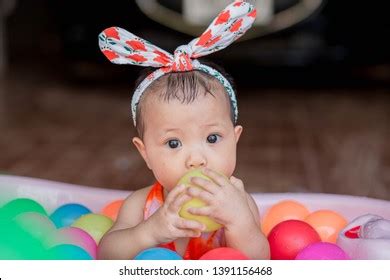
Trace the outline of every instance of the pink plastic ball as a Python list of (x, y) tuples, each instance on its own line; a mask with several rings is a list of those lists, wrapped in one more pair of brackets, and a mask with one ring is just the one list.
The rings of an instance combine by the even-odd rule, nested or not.
[(209, 251), (199, 258), (199, 260), (249, 260), (249, 258), (239, 251), (231, 248), (225, 247), (221, 247)]
[(317, 242), (319, 243), (315, 243), (311, 244), (299, 252), (295, 259), (298, 260), (348, 260), (350, 259), (346, 253), (338, 246), (335, 244), (327, 242)]
[(65, 227), (58, 230), (56, 235), (53, 240), (51, 245), (54, 246), (62, 244), (69, 244), (78, 246), (85, 250), (93, 259), (96, 259), (97, 253), (97, 245), (94, 239), (85, 231), (79, 228), (73, 227)]
[(290, 260), (295, 259), (296, 255), (304, 248), (310, 244), (322, 241), (321, 240), (320, 237), (316, 231), (307, 223), (299, 220), (286, 220), (276, 225), (269, 233), (268, 238), (271, 254), (271, 259), (286, 260)]

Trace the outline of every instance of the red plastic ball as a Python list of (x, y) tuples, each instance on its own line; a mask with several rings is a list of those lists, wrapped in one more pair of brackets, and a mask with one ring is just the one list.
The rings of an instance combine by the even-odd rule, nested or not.
[(315, 230), (315, 229), (305, 222), (297, 220), (288, 220), (280, 223), (275, 226), (268, 235), (268, 239), (270, 247), (271, 255), (271, 259), (288, 260), (295, 259), (296, 255), (303, 249), (307, 246), (313, 243), (322, 241), (319, 235)]
[(221, 247), (209, 251), (203, 255), (198, 259), (203, 260), (249, 260), (249, 258), (239, 251), (231, 248), (225, 247)]

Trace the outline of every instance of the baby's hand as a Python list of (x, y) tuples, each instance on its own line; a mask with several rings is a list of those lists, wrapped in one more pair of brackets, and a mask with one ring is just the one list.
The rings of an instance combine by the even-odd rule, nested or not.
[(224, 225), (228, 229), (232, 227), (236, 227), (245, 226), (249, 223), (253, 223), (253, 216), (249, 206), (247, 194), (244, 189), (244, 185), (242, 181), (234, 177), (233, 176), (229, 179), (209, 169), (205, 169), (201, 171), (213, 181), (206, 180), (200, 177), (193, 177), (190, 182), (203, 188), (189, 187), (186, 192), (193, 197), (197, 197), (205, 202), (207, 206), (199, 208), (189, 208), (188, 210), (191, 214), (208, 216), (217, 222)]
[(185, 194), (185, 185), (179, 185), (172, 189), (168, 194), (163, 205), (147, 220), (153, 224), (153, 235), (157, 244), (165, 243), (173, 241), (179, 238), (188, 237), (196, 237), (200, 236), (201, 232), (206, 226), (197, 221), (187, 220), (180, 217), (178, 213), (182, 205), (192, 198), (189, 195)]

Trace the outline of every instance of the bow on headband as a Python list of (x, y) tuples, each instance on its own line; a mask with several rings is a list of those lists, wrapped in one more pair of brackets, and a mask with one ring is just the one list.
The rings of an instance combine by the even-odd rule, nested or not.
[(135, 91), (132, 100), (132, 111), (134, 126), (136, 123), (136, 109), (143, 92), (152, 82), (168, 72), (179, 72), (195, 70), (201, 70), (217, 78), (224, 86), (230, 98), (234, 111), (236, 121), (238, 115), (237, 104), (233, 89), (229, 82), (216, 70), (200, 63), (195, 59), (225, 48), (244, 34), (252, 25), (256, 16), (256, 11), (251, 4), (243, 1), (235, 1), (224, 9), (213, 21), (204, 33), (198, 38), (196, 38), (186, 45), (181, 45), (175, 50), (173, 55), (143, 39), (119, 27), (113, 27), (105, 29), (99, 36), (99, 47), (104, 54), (112, 63), (119, 64), (129, 64), (143, 66), (148, 66), (159, 68), (148, 76), (138, 87)]

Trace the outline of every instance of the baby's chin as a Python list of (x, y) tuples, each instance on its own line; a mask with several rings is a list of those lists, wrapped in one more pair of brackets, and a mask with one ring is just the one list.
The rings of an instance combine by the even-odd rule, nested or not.
[(164, 182), (159, 182), (167, 192), (169, 192), (174, 189), (177, 185), (177, 181), (176, 183), (171, 183), (165, 182), (165, 185)]

